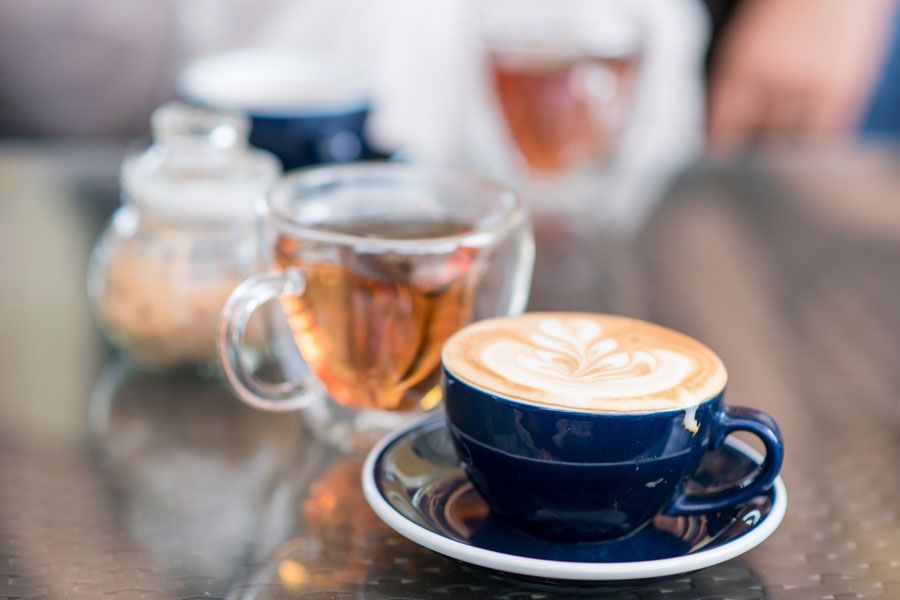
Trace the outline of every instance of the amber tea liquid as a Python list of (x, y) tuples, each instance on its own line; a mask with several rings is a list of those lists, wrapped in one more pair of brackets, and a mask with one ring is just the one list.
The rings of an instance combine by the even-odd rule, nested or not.
[[(288, 235), (280, 235), (275, 250), (277, 268), (297, 268), (307, 280), (304, 295), (282, 299), (292, 334), (307, 364), (337, 403), (358, 409), (407, 410), (430, 408), (440, 399), (439, 376), (440, 351), (447, 338), (472, 319), (475, 251), (468, 248), (459, 248), (449, 254), (425, 255), (348, 253), (344, 256), (323, 258), (316, 242), (299, 240)], [(393, 223), (356, 223), (351, 227), (335, 227), (331, 230), (359, 236), (398, 239), (434, 238), (462, 233), (465, 229), (453, 223)]]
[(494, 50), (490, 57), (490, 67), (498, 103), (509, 132), (529, 169), (535, 173), (555, 174), (606, 158), (611, 154), (617, 141), (624, 105), (630, 98), (636, 67), (636, 57), (631, 55), (618, 57), (567, 56), (563, 53), (533, 54), (512, 51)]

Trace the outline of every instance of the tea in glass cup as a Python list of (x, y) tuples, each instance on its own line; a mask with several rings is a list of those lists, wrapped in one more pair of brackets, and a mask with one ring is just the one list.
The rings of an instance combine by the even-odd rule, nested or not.
[[(478, 254), (476, 249), (461, 247), (437, 256), (402, 256), (391, 254), (357, 257), (348, 264), (335, 264), (307, 262), (304, 245), (295, 236), (281, 235), (275, 244), (275, 261), (279, 270), (299, 269), (304, 275), (306, 285), (303, 295), (285, 295), (281, 300), (293, 336), (308, 365), (336, 401), (343, 405), (362, 409), (413, 410), (421, 406), (437, 383), (436, 367), (441, 347), (449, 335), (471, 320), (474, 312), (474, 278)], [(375, 222), (344, 228), (344, 233), (409, 239), (459, 235), (468, 229), (450, 221), (443, 223), (411, 223), (386, 226)]]
[[(534, 252), (529, 218), (513, 192), (491, 182), (451, 172), (396, 164), (363, 163), (301, 170), (280, 180), (265, 202), (266, 252), (273, 271), (249, 279), (237, 288), (226, 305), (220, 330), (220, 350), (225, 373), (238, 395), (249, 404), (267, 410), (289, 410), (309, 407), (318, 431), (353, 438), (349, 445), (362, 450), (400, 420), (417, 411), (431, 409), (440, 402), (440, 353), (445, 340), (468, 322), (486, 317), (520, 313), (527, 302)], [(257, 379), (242, 356), (243, 333), (251, 312), (276, 297), (286, 315), (289, 335), (316, 381), (295, 381), (274, 385)], [(315, 399), (320, 383), (330, 398), (329, 415), (322, 423)]]
[(556, 178), (598, 169), (614, 158), (634, 101), (640, 63), (642, 33), (638, 21), (619, 4), (593, 0), (485, 0), (476, 7), (477, 30), (483, 47), (485, 67), (497, 114), (512, 148), (528, 175), (543, 178)]

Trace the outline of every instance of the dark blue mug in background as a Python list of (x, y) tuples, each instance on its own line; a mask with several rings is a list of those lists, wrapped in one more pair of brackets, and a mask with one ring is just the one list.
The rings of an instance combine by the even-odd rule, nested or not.
[(366, 78), (361, 70), (346, 62), (342, 62), (313, 49), (248, 48), (203, 57), (188, 65), (178, 80), (179, 94), (188, 102), (218, 110), (240, 112), (252, 120), (250, 143), (273, 153), (281, 160), (285, 170), (321, 163), (347, 162), (377, 157), (366, 140), (365, 129), (370, 110), (370, 95)]
[[(771, 417), (755, 409), (724, 406), (725, 369), (715, 354), (694, 339), (656, 325), (622, 317), (568, 313), (535, 313), (478, 322), (458, 332), (444, 347), (444, 400), (451, 436), (464, 469), (493, 512), (517, 528), (541, 537), (569, 540), (617, 539), (638, 530), (662, 510), (671, 515), (704, 513), (748, 501), (772, 485), (782, 464), (783, 447), (778, 427)], [(767, 448), (765, 462), (751, 479), (708, 495), (692, 496), (684, 488), (706, 451), (718, 447), (729, 434), (740, 429), (757, 435)], [(617, 406), (616, 390), (629, 385), (646, 388), (647, 407), (641, 411), (641, 393)], [(680, 352), (706, 363), (705, 370), (684, 375), (688, 363), (675, 356)], [(586, 333), (568, 326), (573, 322), (598, 324)], [(593, 389), (606, 397), (593, 404), (583, 391)], [(684, 377), (678, 386), (664, 390), (680, 374)], [(691, 389), (698, 394), (693, 401), (685, 396)], [(669, 383), (662, 375), (669, 361)], [(530, 335), (539, 343), (528, 348)], [(569, 399), (559, 390), (573, 390)], [(544, 379), (552, 384), (541, 391)]]

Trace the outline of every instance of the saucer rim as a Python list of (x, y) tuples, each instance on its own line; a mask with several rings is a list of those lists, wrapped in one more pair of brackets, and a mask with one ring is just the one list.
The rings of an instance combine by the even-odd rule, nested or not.
[[(644, 561), (605, 563), (561, 561), (526, 557), (475, 547), (434, 532), (417, 524), (397, 511), (379, 490), (375, 478), (375, 464), (387, 449), (400, 438), (424, 426), (431, 420), (445, 419), (444, 415), (427, 415), (397, 429), (380, 440), (367, 455), (362, 471), (361, 483), (366, 500), (377, 516), (395, 531), (411, 541), (440, 554), (477, 566), (515, 574), (543, 578), (578, 581), (617, 581), (655, 578), (683, 574), (712, 566), (734, 558), (754, 548), (771, 536), (781, 523), (786, 513), (788, 501), (786, 488), (781, 476), (776, 477), (773, 487), (774, 497), (770, 512), (759, 522), (746, 532), (716, 547), (677, 557)], [(727, 439), (725, 444), (741, 452), (759, 464), (764, 458), (748, 444), (738, 439)]]

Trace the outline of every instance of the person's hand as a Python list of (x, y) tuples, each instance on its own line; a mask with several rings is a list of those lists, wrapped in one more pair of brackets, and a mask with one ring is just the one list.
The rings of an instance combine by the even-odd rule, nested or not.
[(891, 11), (898, 0), (748, 0), (726, 34), (721, 55), (715, 67), (711, 89), (709, 133), (712, 150), (726, 150), (757, 139), (840, 139), (851, 132), (859, 119), (880, 67), (889, 30)]

